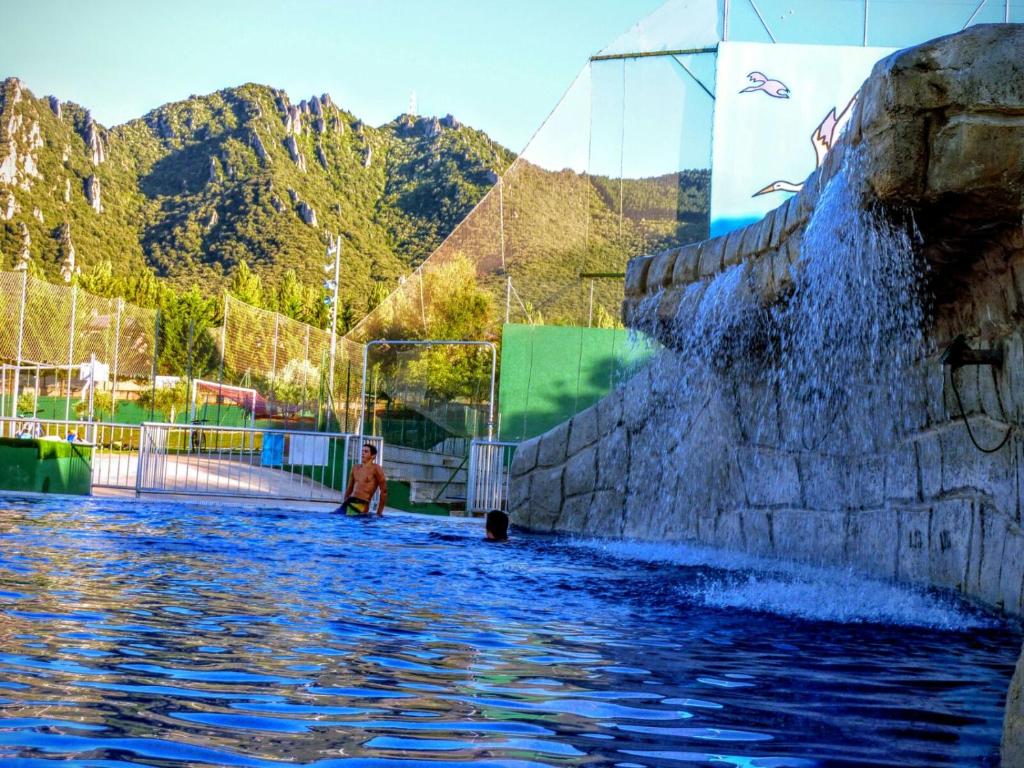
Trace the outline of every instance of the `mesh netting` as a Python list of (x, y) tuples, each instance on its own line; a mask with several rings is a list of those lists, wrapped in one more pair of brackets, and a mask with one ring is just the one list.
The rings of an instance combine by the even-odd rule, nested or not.
[(330, 370), (331, 348), (329, 332), (266, 310), (256, 308), (228, 295), (225, 301), (223, 339), (223, 381), (227, 384), (255, 389), (257, 394), (256, 418), (271, 418), (318, 424), (326, 409), (330, 408), (335, 427), (353, 427), (358, 417), (357, 406), (362, 359), (362, 345), (340, 338), (337, 343), (333, 376)]
[[(626, 263), (636, 255), (707, 237), (708, 225), (714, 53), (634, 59), (594, 60), (583, 70), (521, 155), (468, 216), (412, 275), (352, 330), (347, 337), (362, 342), (374, 339), (498, 338), (502, 322), (609, 327), (617, 325)], [(474, 337), (451, 319), (460, 315), (446, 289), (454, 265), (471, 264), (478, 293), (486, 297), (491, 306), (483, 333)]]

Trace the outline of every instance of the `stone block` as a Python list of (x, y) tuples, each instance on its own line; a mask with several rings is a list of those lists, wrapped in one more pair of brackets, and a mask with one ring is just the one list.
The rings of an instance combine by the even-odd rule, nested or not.
[(519, 477), (511, 478), (509, 484), (509, 494), (508, 505), (510, 514), (517, 515), (522, 511), (528, 514), (528, 507), (531, 496), (531, 492), (532, 474), (526, 474)]
[(1000, 586), (1008, 523), (1006, 516), (980, 502), (977, 506), (976, 530), (980, 533), (974, 540), (980, 543), (980, 549), (971, 551), (971, 563), (970, 572), (972, 580), (968, 585), (971, 595), (990, 605), (997, 605), (1000, 600)]
[(621, 536), (623, 525), (623, 497), (621, 493), (610, 491), (600, 491), (593, 494), (591, 498), (591, 507), (587, 522), (586, 533), (593, 536), (613, 538)]
[(914, 442), (910, 442), (894, 448), (885, 455), (884, 497), (886, 502), (897, 502), (910, 503), (918, 501), (922, 498), (919, 483), (918, 458)]
[(617, 489), (624, 490), (626, 486), (626, 474), (629, 463), (628, 448), (629, 444), (625, 428), (619, 427), (604, 437), (597, 445), (598, 454), (597, 459), (597, 486), (602, 489)]
[(539, 467), (549, 467), (561, 464), (565, 461), (569, 434), (569, 422), (567, 421), (540, 436), (537, 462)]
[[(981, 453), (972, 443), (963, 422), (959, 421), (951, 424), (940, 431), (940, 442), (942, 457), (942, 490), (947, 493), (956, 492), (980, 493), (990, 498), (997, 509), (1009, 518), (1015, 518), (1017, 502), (1016, 494), (1017, 488), (1015, 457), (1011, 442), (995, 453)], [(970, 429), (981, 446), (995, 446), (1004, 437), (1005, 429), (994, 427), (984, 419), (974, 418)]]
[(903, 508), (898, 511), (898, 526), (897, 530), (898, 548), (896, 574), (898, 579), (916, 584), (927, 584), (930, 575), (929, 548), (930, 522), (930, 508)]
[(701, 250), (698, 267), (698, 277), (703, 278), (712, 277), (722, 269), (725, 250), (717, 248), (704, 246)]
[(621, 424), (623, 405), (623, 389), (616, 389), (597, 403), (598, 419), (598, 429), (601, 437), (606, 436)]
[(744, 509), (739, 512), (743, 529), (744, 551), (757, 556), (770, 556), (773, 550), (772, 531), (772, 512), (764, 510)]
[(885, 486), (885, 462), (883, 458), (878, 456), (865, 456), (850, 462), (852, 481), (849, 486), (851, 494), (845, 501), (848, 508), (861, 509), (869, 509), (878, 508), (883, 506)]
[(967, 586), (967, 573), (971, 543), (971, 532), (973, 516), (973, 506), (969, 499), (950, 499), (933, 503), (931, 510), (929, 536), (929, 553), (930, 557), (929, 578), (931, 584), (964, 592)]
[(753, 507), (798, 506), (801, 501), (801, 486), (796, 460), (790, 453), (766, 448), (745, 448), (739, 452), (739, 467), (742, 475), (747, 503)]
[(723, 237), (715, 239), (722, 242), (722, 257), (720, 263), (723, 267), (728, 267), (740, 263), (744, 257), (740, 250), (743, 234), (743, 230), (733, 230)]
[(684, 246), (680, 249), (674, 265), (671, 281), (673, 285), (681, 286), (691, 283), (699, 278), (699, 260), (703, 248), (714, 246), (717, 241), (703, 242)]
[(1019, 616), (1024, 608), (1022, 604), (1022, 598), (1024, 586), (1024, 532), (1016, 525), (1008, 525), (1006, 533), (1002, 566), (1000, 573), (1000, 602), (1004, 610), (1009, 614)]
[(738, 552), (746, 551), (742, 513), (736, 509), (723, 510), (715, 517), (713, 529), (710, 537), (706, 542), (712, 546)]
[(559, 517), (564, 501), (562, 485), (563, 481), (563, 467), (548, 469), (538, 469), (532, 475), (528, 508), (524, 514), (524, 519), (529, 521), (527, 527), (537, 530), (551, 530)]
[(760, 240), (760, 236), (762, 221), (760, 220), (747, 226), (740, 230), (741, 238), (739, 248), (739, 253), (740, 261), (746, 261), (758, 253), (758, 244)]
[(769, 254), (765, 253), (757, 256), (748, 262), (750, 286), (762, 304), (769, 304), (774, 301), (776, 293), (773, 278), (773, 265)]
[(540, 440), (536, 437), (522, 442), (517, 446), (510, 468), (510, 472), (513, 477), (521, 476), (535, 468), (537, 463), (538, 451)]
[(623, 403), (623, 418), (626, 428), (632, 431), (637, 430), (655, 414), (651, 407), (651, 370), (647, 368), (642, 371), (630, 382), (629, 393)]
[(758, 237), (755, 247), (756, 253), (764, 253), (773, 247), (773, 238), (776, 227), (779, 210), (777, 208), (771, 210), (764, 216), (760, 222)]
[(799, 462), (800, 477), (804, 478), (804, 502), (810, 510), (841, 510), (847, 507), (850, 499), (852, 482), (849, 464), (842, 458), (827, 455), (807, 453), (801, 456)]
[(790, 202), (794, 198), (787, 198), (779, 207), (772, 210), (771, 214), (775, 219), (771, 229), (771, 241), (767, 244), (770, 249), (777, 250), (785, 238), (787, 221), (790, 216)]
[(794, 559), (819, 564), (833, 564), (842, 561), (845, 541), (845, 519), (843, 513), (818, 511), (782, 509), (772, 511), (772, 530), (775, 554), (780, 557)]
[(646, 283), (648, 293), (663, 287), (668, 287), (672, 282), (672, 276), (678, 253), (678, 249), (669, 249), (654, 256), (648, 271)]
[(938, 498), (942, 493), (942, 455), (938, 432), (930, 432), (914, 439), (917, 463), (919, 470), (919, 479), (921, 498), (925, 502)]
[(560, 532), (581, 534), (587, 532), (587, 520), (590, 513), (592, 502), (592, 494), (586, 494), (567, 499), (564, 504), (561, 513), (553, 524), (553, 529)]
[(887, 579), (896, 579), (898, 543), (898, 512), (891, 508), (884, 509), (851, 511), (845, 516), (846, 534), (844, 549), (845, 562), (878, 578)]
[(574, 416), (571, 421), (570, 433), (567, 451), (567, 456), (573, 456), (586, 447), (594, 443), (598, 438), (598, 407), (595, 405), (582, 411)]
[(631, 297), (641, 297), (647, 293), (647, 275), (653, 261), (653, 257), (647, 256), (642, 256), (630, 260), (627, 265), (625, 283), (625, 295)]
[(569, 458), (565, 466), (564, 487), (564, 493), (567, 498), (594, 491), (597, 485), (597, 463), (598, 449), (596, 445), (591, 445)]

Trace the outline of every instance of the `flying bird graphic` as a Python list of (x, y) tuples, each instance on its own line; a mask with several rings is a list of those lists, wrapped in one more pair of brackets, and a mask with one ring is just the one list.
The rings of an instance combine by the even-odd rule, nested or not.
[[(837, 116), (836, 109), (832, 108), (812, 134), (810, 138), (816, 157), (816, 168), (821, 166), (829, 150), (834, 146), (852, 115), (852, 111), (857, 99), (856, 93)], [(757, 196), (777, 192), (798, 192), (802, 190), (803, 183), (795, 183), (783, 180), (778, 180), (755, 192), (753, 196)]]
[(788, 99), (790, 95), (790, 90), (785, 84), (778, 80), (771, 79), (762, 73), (755, 71), (749, 73), (747, 77), (749, 81), (756, 84), (739, 91), (742, 93), (748, 93), (760, 91), (774, 98), (779, 98)]

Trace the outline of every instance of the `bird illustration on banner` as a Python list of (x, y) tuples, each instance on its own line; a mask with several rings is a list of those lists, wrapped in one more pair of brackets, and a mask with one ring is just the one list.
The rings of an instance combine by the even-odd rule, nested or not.
[[(833, 107), (811, 135), (810, 139), (815, 153), (816, 163), (816, 168), (822, 165), (827, 154), (838, 140), (842, 132), (852, 115), (853, 107), (857, 99), (856, 93), (839, 114)], [(801, 191), (803, 187), (803, 182), (795, 183), (783, 180), (777, 180), (757, 191), (752, 196), (757, 196), (777, 192), (788, 192), (795, 193)]]
[(740, 91), (740, 93), (751, 93), (760, 91), (771, 97), (775, 98), (788, 99), (790, 96), (790, 89), (781, 81), (769, 78), (761, 72), (753, 71), (748, 74), (747, 79), (754, 84)]

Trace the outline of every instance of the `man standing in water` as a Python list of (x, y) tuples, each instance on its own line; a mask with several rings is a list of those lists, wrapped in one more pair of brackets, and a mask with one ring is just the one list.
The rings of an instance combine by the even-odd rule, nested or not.
[(371, 502), (375, 493), (379, 490), (380, 494), (376, 514), (381, 517), (387, 498), (386, 478), (381, 466), (374, 462), (378, 451), (374, 445), (367, 443), (362, 448), (361, 463), (353, 467), (346, 489), (344, 503), (335, 511), (353, 515), (369, 515)]

